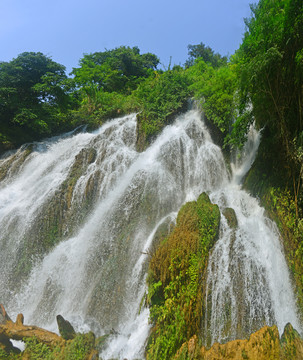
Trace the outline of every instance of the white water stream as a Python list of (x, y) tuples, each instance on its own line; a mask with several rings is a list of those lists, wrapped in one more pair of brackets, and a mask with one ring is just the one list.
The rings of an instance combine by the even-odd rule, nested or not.
[(294, 297), (287, 267), (278, 231), (276, 225), (266, 217), (257, 200), (241, 189), (240, 182), (249, 169), (255, 157), (261, 135), (251, 128), (249, 136), (241, 161), (232, 166), (233, 170), (233, 177), (223, 188), (212, 192), (211, 197), (212, 202), (218, 204), (221, 211), (228, 207), (234, 209), (239, 226), (235, 229), (230, 228), (224, 216), (221, 219), (220, 237), (215, 246), (209, 260), (206, 297), (207, 317), (205, 321), (205, 343), (209, 345), (215, 342), (224, 342), (238, 338), (246, 338), (252, 332), (257, 330), (263, 326), (276, 324), (281, 335), (287, 322), (291, 322), (298, 331), (302, 331), (299, 319), (297, 315)]
[[(256, 201), (240, 188), (239, 182), (250, 160), (244, 160), (234, 173), (238, 172), (230, 182), (221, 151), (212, 141), (198, 111), (192, 110), (177, 119), (173, 125), (166, 127), (156, 141), (143, 153), (135, 151), (136, 135), (136, 116), (132, 115), (109, 122), (92, 134), (83, 133), (34, 145), (32, 152), (25, 158), (23, 149), (0, 161), (0, 170), (10, 167), (0, 185), (0, 300), (12, 315), (22, 312), (26, 322), (56, 330), (55, 317), (60, 313), (79, 330), (93, 329), (99, 336), (114, 330), (102, 355), (102, 359), (119, 358), (135, 359), (143, 356), (145, 342), (149, 332), (148, 309), (144, 309), (138, 314), (145, 287), (145, 277), (148, 260), (148, 252), (153, 246), (153, 240), (158, 229), (173, 222), (181, 205), (187, 201), (196, 199), (201, 192), (207, 191), (220, 208), (231, 207), (235, 210), (239, 225), (236, 232), (229, 228), (222, 214), (221, 235), (214, 249), (209, 263), (206, 330), (208, 341), (226, 340), (242, 334), (237, 330), (240, 323), (248, 333), (260, 325), (277, 323), (280, 331), (289, 320), (300, 332), (288, 273), (277, 231)], [(32, 245), (45, 240), (54, 216), (59, 218), (62, 228), (57, 235), (59, 243), (43, 257), (39, 246)], [(19, 286), (14, 274), (30, 262), (32, 269)], [(73, 187), (66, 186), (66, 181), (77, 172)], [(37, 254), (26, 253), (36, 248)], [(256, 150), (256, 145), (249, 154)], [(92, 201), (88, 204), (89, 195)]]

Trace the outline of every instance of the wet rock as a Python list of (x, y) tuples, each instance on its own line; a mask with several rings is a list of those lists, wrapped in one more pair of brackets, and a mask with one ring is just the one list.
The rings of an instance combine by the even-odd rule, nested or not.
[(56, 319), (57, 321), (59, 332), (63, 339), (67, 340), (71, 340), (75, 338), (76, 334), (76, 333), (73, 327), (70, 323), (70, 322), (64, 319), (61, 315), (57, 315)]
[(97, 154), (96, 150), (93, 148), (83, 148), (75, 157), (75, 167), (78, 168), (85, 165), (86, 164), (90, 164), (94, 162), (96, 160)]
[[(96, 346), (95, 335), (91, 332), (84, 334), (76, 334), (71, 324), (59, 315), (57, 320), (61, 336), (39, 327), (31, 325), (23, 325), (24, 319), (23, 314), (19, 314), (15, 323), (11, 321), (2, 304), (0, 306), (0, 314), (1, 318), (0, 327), (0, 359), (15, 359), (15, 354), (20, 354), (17, 359), (36, 359), (37, 349), (43, 349), (43, 358), (60, 359), (72, 359), (95, 360), (99, 359), (99, 352)], [(10, 339), (19, 340), (30, 339), (31, 345), (26, 347), (22, 354), (20, 349), (14, 347)]]
[(222, 212), (226, 219), (230, 228), (235, 229), (238, 227), (238, 222), (236, 214), (234, 210), (234, 209), (226, 207)]
[(12, 154), (8, 153), (8, 156), (3, 158), (4, 159), (0, 159), (0, 182), (8, 177), (16, 175), (22, 168), (24, 163), (28, 156), (32, 153), (33, 149), (33, 145), (31, 144), (26, 144)]
[(92, 351), (88, 357), (88, 359), (86, 360), (98, 360), (99, 358), (99, 354), (97, 350), (92, 350)]
[(42, 342), (48, 345), (59, 344), (64, 344), (64, 340), (56, 334), (36, 326), (27, 325), (23, 325), (23, 315), (19, 314), (17, 318), (17, 322), (8, 321), (4, 324), (0, 324), (0, 342), (3, 343), (6, 341), (11, 339), (16, 340), (23, 340), (24, 338), (35, 337), (40, 342)]
[(142, 152), (146, 149), (148, 145), (147, 136), (143, 128), (142, 124), (144, 120), (144, 119), (141, 114), (139, 114), (137, 115), (137, 119), (136, 138), (137, 136), (136, 143), (136, 149), (138, 152)]

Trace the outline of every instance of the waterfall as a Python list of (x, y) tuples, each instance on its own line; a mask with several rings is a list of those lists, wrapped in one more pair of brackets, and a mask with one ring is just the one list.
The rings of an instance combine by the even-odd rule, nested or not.
[[(26, 148), (2, 160), (1, 166), (4, 170), (9, 163), (11, 171), (7, 171), (1, 185), (1, 272), (0, 297), (11, 314), (23, 312), (27, 323), (33, 323), (55, 330), (54, 317), (59, 313), (80, 327), (91, 328), (98, 334), (109, 333), (113, 328), (118, 336), (113, 336), (113, 342), (123, 343), (124, 357), (131, 352), (138, 356), (144, 344), (148, 330), (146, 311), (136, 318), (145, 289), (145, 277), (148, 257), (145, 253), (152, 245), (152, 235), (161, 226), (174, 221), (178, 210), (183, 203), (196, 198), (202, 192), (219, 188), (227, 176), (221, 151), (212, 141), (200, 118), (199, 112), (193, 110), (178, 118), (173, 125), (167, 127), (153, 144), (143, 153), (136, 152), (136, 116), (132, 115), (111, 121), (92, 134), (83, 133), (34, 145), (25, 155)], [(140, 340), (133, 349), (132, 338), (137, 330)], [(54, 244), (48, 248), (41, 248), (40, 242)], [(20, 265), (30, 269), (26, 278)], [(117, 356), (119, 344), (108, 357)], [(23, 281), (14, 278), (16, 272), (24, 277)], [(13, 166), (23, 158), (22, 166)], [(146, 331), (142, 331), (142, 321), (145, 325)], [(92, 199), (88, 209), (87, 199)], [(49, 232), (55, 234), (49, 239)]]
[(98, 335), (111, 334), (101, 355), (103, 359), (118, 358), (136, 359), (144, 357), (144, 346), (150, 327), (148, 323), (148, 309), (139, 309), (144, 294), (149, 252), (156, 246), (159, 230), (169, 228), (174, 222), (181, 205), (198, 197), (205, 190), (222, 211), (229, 206), (235, 210), (239, 225), (236, 230), (231, 229), (222, 214), (220, 237), (211, 255), (208, 271), (205, 331), (210, 342), (243, 336), (238, 330), (240, 324), (247, 333), (266, 323), (277, 323), (280, 329), (289, 321), (300, 331), (290, 282), (277, 230), (256, 201), (240, 188), (239, 181), (243, 172), (247, 171), (247, 161), (242, 159), (241, 166), (234, 167), (240, 172), (230, 180), (221, 151), (213, 142), (196, 109), (178, 117), (172, 125), (166, 127), (143, 154), (136, 151), (136, 114), (110, 121), (93, 133), (69, 134), (24, 147), (0, 159), (0, 273), (0, 298), (11, 315), (23, 312), (26, 323), (33, 323), (51, 330), (57, 330), (54, 321), (57, 314), (63, 315), (80, 331), (91, 329)]
[(259, 329), (263, 326), (276, 324), (281, 335), (286, 324), (290, 322), (298, 331), (302, 330), (296, 310), (295, 301), (277, 226), (266, 215), (257, 200), (240, 188), (241, 181), (254, 161), (260, 140), (260, 133), (251, 127), (246, 145), (239, 159), (232, 165), (233, 173), (232, 179), (224, 188), (212, 192), (211, 200), (219, 206), (222, 213), (227, 208), (234, 209), (238, 224), (237, 228), (233, 229), (229, 226), (226, 218), (222, 215), (221, 222), (220, 237), (214, 247), (209, 259), (206, 295), (205, 344), (209, 346), (215, 342), (225, 342), (236, 339), (247, 338), (249, 334)]

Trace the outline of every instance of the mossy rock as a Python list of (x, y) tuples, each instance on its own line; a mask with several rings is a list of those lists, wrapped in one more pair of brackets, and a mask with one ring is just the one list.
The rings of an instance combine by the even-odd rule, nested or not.
[(288, 323), (285, 327), (281, 339), (282, 358), (286, 360), (291, 359), (298, 360), (303, 358), (303, 342), (298, 332), (294, 329), (290, 323)]
[(62, 338), (66, 340), (71, 340), (75, 338), (76, 334), (76, 333), (73, 327), (70, 323), (70, 322), (64, 319), (61, 315), (57, 315), (56, 319), (57, 321), (59, 332)]
[(238, 222), (236, 214), (234, 210), (235, 209), (229, 208), (225, 208), (222, 212), (225, 217), (230, 228), (235, 229), (238, 227)]
[(197, 336), (195, 335), (181, 346), (173, 360), (187, 360), (191, 359), (200, 360), (217, 360), (219, 359), (230, 360), (296, 360), (303, 359), (303, 341), (297, 331), (289, 323), (285, 327), (281, 340), (279, 336), (279, 332), (276, 325), (272, 326), (273, 327), (266, 326), (255, 332), (250, 335), (249, 339), (237, 340), (230, 341), (224, 344), (214, 343), (209, 349), (201, 345), (197, 340)]
[(147, 347), (147, 359), (171, 359), (185, 340), (189, 340), (191, 336), (200, 332), (201, 326), (203, 321), (205, 284), (207, 265), (209, 253), (218, 238), (220, 222), (220, 212), (217, 205), (212, 204), (207, 194), (203, 192), (196, 201), (186, 203), (180, 210), (177, 217), (177, 224), (172, 232), (160, 245), (151, 258), (147, 283), (149, 287), (147, 299), (151, 306), (150, 313), (154, 326)]

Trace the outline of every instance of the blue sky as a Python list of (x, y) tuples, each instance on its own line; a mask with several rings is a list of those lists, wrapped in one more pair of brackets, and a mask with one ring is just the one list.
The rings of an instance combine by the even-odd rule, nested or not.
[(172, 56), (172, 64), (184, 64), (187, 58), (187, 45), (204, 43), (223, 55), (230, 55), (238, 48), (243, 36), (245, 28), (243, 18), (250, 16), (249, 4), (254, 1), (248, 0), (137, 0), (0, 0), (0, 61), (8, 61), (25, 51), (39, 51), (49, 56), (54, 60), (66, 66), (69, 73), (73, 67), (78, 67), (78, 62), (84, 53), (90, 53), (107, 49), (112, 49), (121, 45), (131, 46), (139, 46), (141, 53), (148, 52), (155, 53), (160, 59), (162, 63), (167, 67)]

